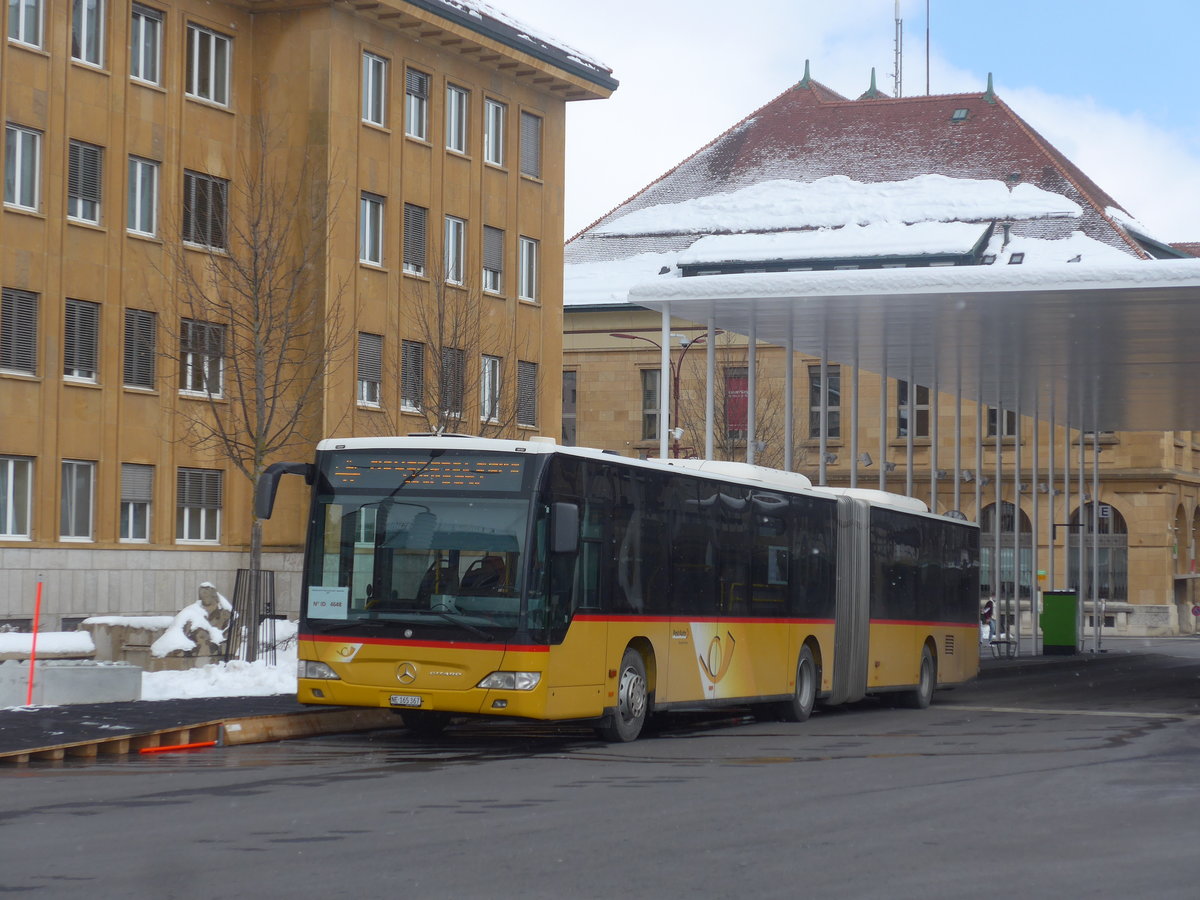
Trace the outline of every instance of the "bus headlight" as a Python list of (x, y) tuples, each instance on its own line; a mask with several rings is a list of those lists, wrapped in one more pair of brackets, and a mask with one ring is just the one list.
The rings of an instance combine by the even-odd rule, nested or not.
[(300, 659), (297, 664), (297, 676), (302, 679), (306, 678), (311, 679), (337, 680), (339, 676), (327, 664), (317, 661)]
[(540, 681), (541, 672), (515, 671), (501, 671), (492, 673), (486, 677), (477, 686), (481, 688), (492, 689), (530, 691), (536, 688)]

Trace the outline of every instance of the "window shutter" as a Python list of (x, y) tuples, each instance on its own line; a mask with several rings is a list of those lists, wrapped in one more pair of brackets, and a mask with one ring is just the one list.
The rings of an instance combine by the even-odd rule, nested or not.
[(101, 199), (102, 169), (102, 148), (76, 141), (70, 141), (69, 153), (68, 193), (84, 201), (99, 203)]
[(429, 76), (423, 73), (410, 69), (406, 69), (406, 92), (422, 98), (427, 98), (428, 92)]
[(427, 209), (410, 204), (405, 204), (404, 211), (404, 264), (408, 267), (424, 270), (426, 262), (426, 249), (427, 245), (426, 232)]
[(359, 333), (358, 356), (358, 380), (380, 383), (382, 374), (382, 336), (368, 333)]
[(37, 348), (38, 294), (26, 291), (4, 288), (0, 297), (0, 367), (35, 375), (37, 371)]
[(522, 174), (537, 178), (541, 178), (541, 155), (542, 119), (538, 116), (522, 111), (520, 129), (520, 168)]
[(222, 502), (222, 472), (218, 470), (179, 468), (177, 482), (178, 507), (214, 509), (220, 509)]
[(73, 299), (67, 299), (65, 312), (64, 369), (85, 371), (95, 374), (97, 367), (97, 345), (99, 304)]
[(421, 408), (423, 404), (424, 384), (424, 347), (422, 343), (407, 340), (402, 342), (402, 369), (401, 378), (402, 399), (405, 405), (414, 408)]
[(536, 426), (537, 422), (537, 363), (518, 361), (518, 398), (517, 421), (519, 425)]
[(156, 329), (155, 314), (144, 310), (127, 309), (125, 313), (124, 334), (124, 384), (129, 386), (153, 388), (156, 372)]
[(465, 365), (465, 351), (456, 348), (442, 347), (441, 397), (441, 404), (443, 411), (454, 413), (461, 413), (463, 406), (463, 400)]
[(151, 502), (152, 496), (154, 467), (150, 465), (123, 463), (121, 467), (121, 500), (129, 502)]
[(504, 230), (484, 225), (484, 268), (498, 272), (503, 272)]

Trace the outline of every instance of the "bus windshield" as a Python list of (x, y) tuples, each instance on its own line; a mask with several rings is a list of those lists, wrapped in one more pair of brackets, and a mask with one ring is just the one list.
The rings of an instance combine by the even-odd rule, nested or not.
[(487, 639), (500, 638), (521, 626), (521, 600), (530, 504), (525, 485), (524, 459), (512, 461), (497, 454), (407, 452), (385, 456), (374, 454), (340, 454), (320, 467), (308, 559), (305, 617), (318, 631), (385, 622), (448, 625)]

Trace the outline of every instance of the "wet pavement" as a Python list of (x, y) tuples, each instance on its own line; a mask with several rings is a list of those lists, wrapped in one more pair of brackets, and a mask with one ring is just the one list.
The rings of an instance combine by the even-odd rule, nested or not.
[[(302, 705), (289, 695), (187, 699), (0, 709), (0, 757), (12, 753), (145, 734), (217, 722), (226, 722), (265, 716), (289, 716), (335, 709)], [(1021, 655), (1009, 657), (1010, 646), (1001, 646), (994, 656), (990, 646), (981, 646), (981, 679), (1028, 672), (1032, 670), (1087, 666), (1117, 660), (1129, 661), (1142, 654), (1162, 654), (1200, 657), (1200, 636), (1160, 638), (1114, 638), (1103, 641), (1101, 654), (1089, 650), (1073, 655), (1034, 655), (1028, 640), (1021, 646)]]

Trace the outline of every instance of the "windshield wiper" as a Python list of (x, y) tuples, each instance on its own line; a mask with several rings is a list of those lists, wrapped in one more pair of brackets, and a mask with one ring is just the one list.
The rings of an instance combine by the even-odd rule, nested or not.
[(346, 630), (358, 626), (367, 626), (373, 628), (378, 628), (383, 626), (386, 622), (385, 620), (375, 619), (354, 619), (341, 622), (337, 622), (324, 626), (315, 624), (314, 620), (309, 620), (309, 625), (324, 633), (329, 633)]
[(460, 617), (446, 612), (434, 610), (427, 611), (427, 613), (438, 617), (446, 621), (459, 626), (468, 631), (490, 642), (496, 639), (494, 635), (464, 620)]

